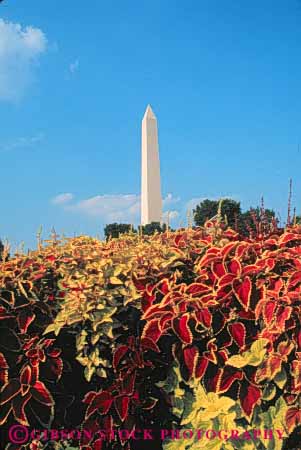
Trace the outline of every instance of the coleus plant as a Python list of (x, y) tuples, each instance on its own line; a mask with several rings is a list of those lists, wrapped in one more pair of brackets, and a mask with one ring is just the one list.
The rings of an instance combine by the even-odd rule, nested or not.
[[(216, 405), (217, 414), (209, 420), (224, 420), (222, 415), (229, 414), (237, 426), (246, 429), (261, 420), (272, 421), (278, 415), (287, 434), (294, 433), (300, 424), (301, 352), (300, 313), (301, 273), (301, 228), (296, 226), (281, 232), (241, 239), (238, 233), (215, 222), (208, 222), (204, 228), (179, 230), (148, 237), (129, 234), (105, 243), (88, 237), (80, 237), (59, 242), (55, 239), (36, 252), (2, 263), (0, 269), (0, 317), (8, 340), (0, 349), (0, 380), (2, 384), (3, 425), (13, 420), (33, 425), (30, 412), (38, 404), (43, 410), (36, 415), (48, 417), (48, 423), (63, 428), (65, 423), (58, 423), (60, 405), (56, 403), (56, 390), (66, 385), (68, 366), (76, 369), (76, 381), (73, 388), (77, 401), (67, 407), (62, 417), (69, 413), (74, 425), (92, 429), (121, 427), (132, 430), (149, 422), (158, 427), (165, 423), (187, 426), (188, 420), (182, 410), (185, 404), (195, 404), (190, 413), (201, 407), (203, 416), (209, 414), (199, 400), (200, 393)], [(105, 442), (95, 438), (89, 441), (83, 440), (77, 445), (83, 449), (135, 449), (135, 441), (125, 438)], [(171, 391), (164, 386), (170, 376), (174, 361), (178, 364), (176, 389)], [(226, 411), (221, 400), (230, 407)]]

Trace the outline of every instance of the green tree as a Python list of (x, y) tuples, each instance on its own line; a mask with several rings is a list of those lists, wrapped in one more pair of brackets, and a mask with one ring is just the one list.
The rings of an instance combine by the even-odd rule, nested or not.
[[(203, 226), (206, 221), (212, 218), (217, 215), (218, 211), (219, 204), (219, 200), (214, 200), (204, 199), (193, 211), (194, 222), (198, 226)], [(223, 199), (221, 207), (221, 214), (224, 219), (226, 215), (228, 224), (228, 225), (234, 229), (237, 218), (241, 213), (240, 202), (227, 198)]]
[(110, 237), (113, 238), (117, 238), (121, 235), (120, 234), (128, 233), (131, 229), (131, 225), (129, 224), (117, 223), (113, 223), (111, 224), (107, 224), (104, 229), (104, 233), (107, 241)]
[(296, 224), (301, 224), (301, 216), (296, 216)]
[(0, 262), (2, 259), (2, 255), (4, 250), (4, 246), (0, 238)]
[(273, 222), (277, 221), (274, 210), (268, 209), (263, 209), (259, 207), (254, 208), (250, 207), (248, 210), (240, 214), (238, 218), (238, 230), (241, 234), (249, 236), (250, 232), (256, 232), (259, 227), (263, 228), (262, 231), (269, 229)]
[(153, 235), (156, 231), (160, 233), (165, 232), (167, 227), (166, 228), (166, 224), (164, 224), (161, 226), (160, 222), (152, 222), (149, 224), (145, 224), (147, 225), (142, 226), (142, 234), (145, 235)]

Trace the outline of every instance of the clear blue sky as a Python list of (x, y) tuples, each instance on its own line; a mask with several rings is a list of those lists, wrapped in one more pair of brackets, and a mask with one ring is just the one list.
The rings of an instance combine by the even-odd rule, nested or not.
[(207, 0), (173, 1), (126, 0), (113, 2), (60, 0), (52, 1), (30, 0), (5, 0), (0, 5), (0, 132), (1, 199), (0, 237), (9, 239), (13, 245), (25, 241), (26, 246), (35, 247), (35, 233), (41, 224), (45, 239), (53, 225), (58, 232), (92, 234), (102, 233), (103, 225), (112, 219), (137, 222), (140, 190), (140, 127), (145, 108), (149, 102), (158, 118), (162, 184), (165, 209), (179, 212), (175, 224), (185, 217), (186, 206), (195, 204), (196, 199), (229, 196), (241, 201), (243, 209), (258, 205), (263, 194), (266, 207), (274, 208), (285, 219), (289, 178), (293, 178), (294, 202), (299, 214), (301, 206), (301, 2), (297, 0), (255, 0), (251, 2)]

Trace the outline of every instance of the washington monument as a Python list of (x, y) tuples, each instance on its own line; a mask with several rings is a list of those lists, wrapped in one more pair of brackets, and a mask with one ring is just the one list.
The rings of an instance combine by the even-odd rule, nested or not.
[(154, 222), (162, 222), (162, 200), (161, 193), (160, 170), (158, 139), (157, 120), (149, 104), (148, 105), (142, 121), (142, 147), (141, 151), (142, 155), (141, 160), (142, 163), (141, 168), (141, 224), (144, 225)]

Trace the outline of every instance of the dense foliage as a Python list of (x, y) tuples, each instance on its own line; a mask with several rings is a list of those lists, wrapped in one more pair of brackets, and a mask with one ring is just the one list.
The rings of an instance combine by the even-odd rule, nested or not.
[[(276, 229), (243, 240), (236, 232), (217, 222), (206, 222), (204, 228), (188, 229), (147, 236), (132, 233), (104, 242), (83, 236), (58, 242), (55, 238), (37, 251), (0, 263), (0, 317), (1, 321), (0, 362), (0, 419), (3, 429), (2, 440), (8, 442), (7, 432), (10, 425), (17, 423), (33, 428), (106, 430), (105, 436), (82, 434), (80, 439), (67, 440), (52, 444), (39, 440), (24, 446), (8, 445), (9, 449), (72, 448), (103, 450), (136, 450), (140, 449), (189, 450), (203, 449), (212, 450), (276, 450), (296, 448), (300, 429), (301, 353), (300, 301), (301, 295), (301, 226), (291, 227), (282, 232)], [(198, 439), (195, 434), (189, 439), (161, 439), (161, 429), (222, 430), (226, 433), (237, 429), (238, 436), (225, 439)], [(252, 430), (266, 428), (281, 431), (283, 440), (274, 434), (270, 439), (252, 435)], [(154, 429), (154, 440), (139, 441), (134, 439), (134, 430)], [(131, 435), (117, 433), (113, 436), (110, 430), (128, 430)]]
[(0, 261), (2, 258), (3, 253), (4, 249), (4, 246), (0, 238)]
[[(218, 214), (219, 205), (221, 201), (217, 200), (204, 199), (199, 205), (197, 205), (193, 211), (194, 221), (197, 226), (204, 226), (205, 222), (211, 219)], [(227, 217), (228, 225), (234, 228), (237, 219), (241, 214), (241, 209), (240, 202), (227, 198), (222, 201), (221, 208), (221, 213), (223, 217)]]
[(108, 241), (109, 238), (118, 238), (120, 234), (129, 233), (131, 229), (131, 225), (130, 224), (118, 223), (114, 222), (116, 223), (108, 224), (106, 225), (104, 229), (104, 233), (105, 237)]
[(164, 233), (167, 229), (167, 224), (160, 224), (160, 222), (151, 222), (151, 223), (144, 225), (138, 227), (138, 230), (133, 227), (133, 226), (129, 224), (117, 223), (107, 224), (104, 229), (104, 234), (107, 241), (111, 238), (117, 238), (123, 234), (128, 233), (139, 233), (145, 235), (152, 235), (156, 233)]
[(194, 221), (197, 226), (203, 226), (205, 222), (215, 217), (220, 213), (227, 221), (228, 225), (245, 237), (249, 236), (251, 234), (257, 234), (260, 232), (259, 227), (264, 228), (265, 233), (266, 233), (277, 225), (278, 221), (275, 216), (275, 212), (273, 210), (264, 208), (264, 206), (253, 208), (252, 207), (242, 213), (240, 202), (227, 198), (221, 201), (205, 199), (193, 210)]

